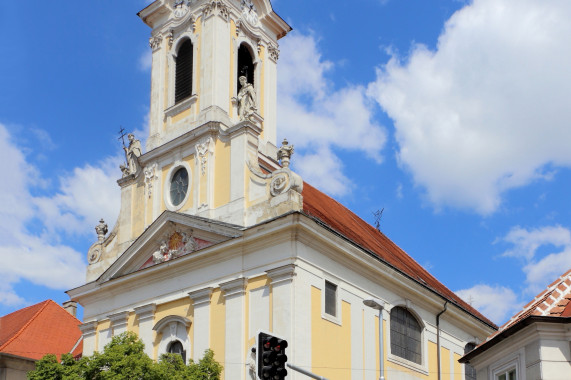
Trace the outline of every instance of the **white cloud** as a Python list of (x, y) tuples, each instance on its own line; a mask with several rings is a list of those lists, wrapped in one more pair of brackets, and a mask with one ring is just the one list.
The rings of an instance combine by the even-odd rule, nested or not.
[(414, 45), (408, 61), (402, 63), (396, 55), (383, 67), (378, 70), (377, 80), (368, 87), (368, 95), (373, 96), (394, 121), (400, 164), (411, 172), (416, 183), (425, 188), (429, 199), (436, 207), (447, 206), (473, 209), (482, 214), (494, 212), (501, 203), (501, 195), (507, 190), (525, 185), (537, 179), (550, 179), (544, 173), (550, 165), (557, 167), (571, 167), (571, 150), (567, 147), (571, 137), (568, 121), (571, 117), (568, 90), (571, 86), (571, 50), (562, 48), (571, 44), (571, 2), (559, 0), (475, 0), (448, 19), (435, 52), (421, 45)]
[(152, 52), (150, 49), (146, 49), (143, 54), (139, 57), (138, 65), (140, 70), (143, 71), (147, 71), (151, 69), (152, 65)]
[[(305, 163), (311, 163), (313, 167), (303, 169), (299, 161), (296, 167), (310, 175), (304, 179), (312, 181), (323, 190), (334, 195), (343, 195), (350, 191), (349, 183), (342, 171), (342, 161), (334, 154), (334, 149), (352, 150), (361, 152), (378, 163), (382, 161), (381, 152), (386, 142), (386, 130), (373, 120), (374, 104), (367, 98), (364, 87), (351, 85), (336, 89), (326, 76), (333, 70), (333, 64), (322, 59), (314, 36), (292, 33), (280, 46), (281, 50), (278, 80), (278, 131), (297, 147)], [(317, 156), (324, 154), (323, 166), (319, 167)], [(298, 155), (293, 162), (302, 160)]]
[(95, 235), (93, 228), (103, 215), (112, 225), (118, 213), (119, 188), (115, 182), (118, 170), (114, 159), (109, 159), (96, 166), (87, 165), (59, 178), (60, 186), (56, 193), (50, 196), (35, 197), (31, 192), (39, 176), (38, 171), (28, 162), (23, 149), (14, 143), (6, 127), (0, 123), (0, 159), (4, 166), (3, 179), (0, 183), (0, 273), (2, 280), (0, 287), (0, 304), (12, 306), (20, 305), (26, 302), (15, 290), (13, 285), (23, 280), (48, 288), (65, 290), (83, 283), (85, 279), (85, 255), (62, 243), (62, 232), (71, 235), (83, 235), (91, 233), (95, 242)]
[(529, 295), (534, 295), (538, 293), (571, 267), (571, 231), (561, 226), (549, 226), (533, 229), (525, 229), (518, 226), (511, 229), (506, 236), (501, 239), (503, 241), (513, 245), (513, 247), (503, 253), (503, 256), (515, 257), (523, 259), (525, 263), (523, 269), (526, 276), (526, 293)]
[(500, 325), (515, 313), (521, 307), (521, 303), (518, 301), (518, 297), (514, 291), (509, 288), (497, 285), (493, 286), (483, 284), (479, 284), (471, 288), (459, 290), (454, 292), (460, 297), (470, 304), (484, 315), (499, 325)]

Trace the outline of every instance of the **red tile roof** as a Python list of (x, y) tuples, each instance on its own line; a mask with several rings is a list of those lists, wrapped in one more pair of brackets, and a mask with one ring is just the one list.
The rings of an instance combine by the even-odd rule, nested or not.
[(406, 253), (382, 233), (356, 215), (343, 205), (308, 184), (304, 182), (303, 193), (303, 211), (308, 215), (319, 220), (330, 228), (359, 246), (369, 251), (389, 265), (430, 289), (492, 327), (497, 328), (495, 324), (476, 310), (441, 283)]
[(499, 331), (492, 335), (487, 339), (489, 340), (499, 333), (511, 327), (529, 316), (567, 317), (571, 316), (571, 269), (549, 285), (546, 289), (541, 292), (530, 302), (526, 305), (498, 330)]
[(78, 349), (82, 345), (77, 343), (82, 334), (78, 326), (82, 323), (52, 300), (48, 300), (14, 312), (0, 318), (0, 353), (5, 353), (37, 360), (41, 358), (46, 354), (55, 354), (59, 356), (63, 353), (68, 353), (75, 348), (74, 354), (79, 354)]

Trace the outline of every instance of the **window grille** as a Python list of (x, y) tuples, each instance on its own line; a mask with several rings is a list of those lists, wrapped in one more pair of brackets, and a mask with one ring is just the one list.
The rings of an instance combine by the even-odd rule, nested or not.
[[(466, 363), (465, 366), (465, 380), (476, 380), (476, 372), (475, 368), (471, 366), (472, 365)], [(464, 354), (466, 354), (472, 351), (476, 346), (475, 344), (470, 342), (471, 343), (467, 343), (464, 350)]]
[(391, 353), (395, 355), (418, 364), (422, 364), (421, 347), (421, 329), (420, 325), (414, 316), (407, 310), (401, 307), (396, 307), (391, 310), (390, 319), (390, 325)]
[(337, 285), (334, 284), (328, 281), (325, 281), (325, 313), (336, 317), (337, 315), (336, 311), (337, 301)]
[(186, 352), (183, 348), (183, 346), (181, 342), (177, 340), (178, 341), (173, 341), (169, 346), (167, 350), (168, 354), (169, 353), (177, 354), (181, 356), (184, 363), (186, 363)]

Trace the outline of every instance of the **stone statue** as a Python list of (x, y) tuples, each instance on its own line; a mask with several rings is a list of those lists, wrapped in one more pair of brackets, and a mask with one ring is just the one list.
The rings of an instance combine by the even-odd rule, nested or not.
[(128, 133), (129, 146), (123, 146), (127, 162), (127, 166), (121, 165), (121, 169), (123, 173), (123, 177), (131, 174), (135, 174), (139, 168), (139, 164), (138, 159), (142, 153), (141, 144), (139, 140), (135, 138), (134, 133)]
[(238, 93), (237, 97), (238, 105), (238, 113), (240, 121), (252, 120), (252, 116), (257, 109), (256, 104), (256, 95), (252, 84), (247, 83), (247, 78), (244, 76), (240, 76), (239, 81), (242, 87)]

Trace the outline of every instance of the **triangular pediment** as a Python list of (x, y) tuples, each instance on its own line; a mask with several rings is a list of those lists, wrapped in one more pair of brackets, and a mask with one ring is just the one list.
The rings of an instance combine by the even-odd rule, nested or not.
[(167, 211), (160, 215), (101, 276), (96, 282), (100, 283), (154, 266), (164, 264), (195, 253), (214, 245), (242, 236), (242, 227), (200, 217), (173, 212)]

